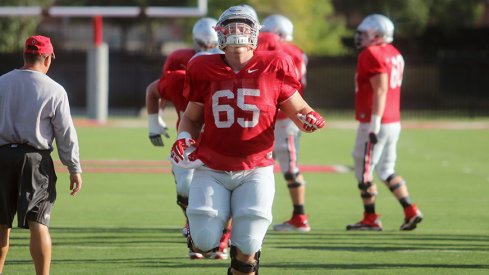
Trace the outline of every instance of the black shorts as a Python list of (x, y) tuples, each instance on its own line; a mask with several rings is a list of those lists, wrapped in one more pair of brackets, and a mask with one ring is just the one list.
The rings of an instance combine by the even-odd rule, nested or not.
[(0, 224), (5, 225), (11, 228), (16, 212), (17, 214), (18, 227), (24, 228), (28, 228), (28, 221), (33, 221), (48, 226), (50, 220), (51, 210), (56, 198), (56, 176), (50, 150), (38, 150), (32, 147), (21, 144), (8, 145), (0, 146)]

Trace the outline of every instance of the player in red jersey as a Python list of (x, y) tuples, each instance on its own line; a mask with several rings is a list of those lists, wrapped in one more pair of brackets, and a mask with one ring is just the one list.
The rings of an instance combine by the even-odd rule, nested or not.
[[(287, 117), (283, 112), (278, 112), (277, 121), (275, 127), (275, 136), (274, 157), (278, 162), (287, 184), (293, 207), (292, 217), (283, 223), (274, 225), (273, 228), (276, 231), (286, 231), (309, 232), (311, 229), (308, 222), (304, 207), (305, 201), (305, 181), (303, 176), (299, 170), (298, 163), (301, 132), (292, 120)], [(303, 51), (291, 42), (293, 39), (293, 24), (286, 16), (275, 14), (267, 17), (263, 20), (262, 27), (259, 38), (259, 48), (263, 43), (266, 50), (275, 50), (267, 45), (274, 45), (276, 38), (281, 45), (275, 48), (286, 53), (291, 57), (295, 65), (298, 80), (301, 84), (299, 91), (303, 97), (306, 84), (306, 73), (307, 57)]]
[[(228, 270), (228, 274), (256, 274), (259, 268), (259, 259), (262, 243), (272, 219), (272, 206), (275, 190), (273, 167), (274, 161), (272, 155), (274, 139), (273, 129), (278, 108), (290, 116), (303, 131), (312, 132), (325, 126), (324, 119), (305, 102), (297, 91), (301, 84), (296, 80), (295, 67), (289, 57), (283, 53), (269, 52), (255, 52), (259, 27), (258, 19), (248, 9), (241, 6), (235, 6), (228, 9), (220, 16), (216, 28), (218, 35), (219, 47), (226, 53), (219, 55), (206, 55), (197, 57), (190, 61), (187, 68), (185, 91), (190, 102), (181, 120), (178, 137), (172, 148), (171, 159), (178, 164), (183, 162), (196, 163), (193, 180), (191, 184), (187, 211), (190, 229), (189, 247), (193, 250), (210, 257), (217, 249), (222, 230), (229, 215), (233, 220), (233, 230), (231, 236), (231, 265)], [(194, 145), (194, 140), (200, 136), (200, 142), (193, 153), (187, 154)], [(201, 134), (202, 124), (204, 128)]]
[[(156, 146), (163, 146), (163, 141), (161, 135), (169, 138), (166, 125), (159, 113), (160, 106), (163, 109), (167, 103), (171, 102), (175, 108), (178, 118), (176, 127), (178, 128), (179, 121), (181, 116), (187, 107), (188, 101), (183, 95), (183, 89), (185, 77), (185, 70), (188, 62), (195, 56), (202, 54), (210, 54), (223, 52), (217, 48), (217, 34), (213, 28), (218, 21), (213, 18), (201, 18), (194, 24), (192, 33), (194, 48), (180, 49), (175, 51), (168, 56), (163, 66), (161, 78), (149, 84), (146, 90), (146, 103), (148, 115), (148, 129), (150, 141)], [(186, 169), (172, 164), (172, 172), (175, 178), (177, 197), (177, 204), (182, 208), (184, 215), (188, 204), (188, 198), (189, 188), (193, 174), (193, 169)], [(223, 233), (221, 250), (216, 253), (214, 258), (219, 259), (226, 259), (228, 256), (227, 249), (227, 245), (230, 234), (230, 222)], [(189, 257), (192, 259), (199, 259), (203, 258), (202, 254), (189, 251)], [(187, 236), (187, 224), (182, 230), (182, 235)]]
[(377, 188), (373, 181), (373, 173), (374, 169), (379, 177), (387, 186), (403, 207), (405, 217), (400, 230), (414, 230), (423, 217), (416, 205), (411, 203), (405, 180), (395, 173), (396, 149), (401, 130), (400, 119), (400, 96), (404, 65), (404, 59), (397, 49), (392, 45), (394, 26), (390, 19), (382, 15), (373, 14), (366, 17), (357, 28), (355, 39), (355, 44), (361, 51), (358, 58), (356, 78), (355, 105), (355, 117), (359, 122), (353, 154), (355, 167), (355, 173), (364, 207), (364, 218), (360, 222), (348, 225), (346, 230), (383, 230), (379, 217), (375, 211), (375, 199), (377, 195)]

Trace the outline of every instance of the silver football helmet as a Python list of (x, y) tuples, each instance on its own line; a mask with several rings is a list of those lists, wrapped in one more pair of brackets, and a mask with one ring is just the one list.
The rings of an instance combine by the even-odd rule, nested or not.
[(233, 6), (224, 11), (220, 17), (215, 28), (218, 36), (218, 47), (222, 50), (227, 46), (249, 46), (256, 48), (258, 41), (258, 33), (261, 26), (260, 25), (256, 16), (256, 13), (248, 8), (243, 6)]
[(259, 18), (257, 13), (255, 9), (251, 6), (247, 4), (242, 4), (239, 6), (242, 6), (249, 9), (251, 13), (252, 12), (254, 16), (258, 21), (258, 17)]
[(218, 43), (218, 37), (216, 32), (214, 28), (217, 24), (217, 20), (209, 17), (205, 17), (198, 20), (193, 26), (192, 33), (194, 48), (197, 51), (205, 51), (211, 49), (216, 48)]
[(282, 40), (287, 41), (293, 41), (293, 29), (294, 27), (292, 22), (286, 17), (282, 15), (277, 14), (266, 17), (262, 23), (262, 27), (261, 31), (274, 33), (280, 36)]
[(359, 49), (372, 45), (380, 44), (385, 43), (391, 43), (393, 40), (394, 26), (391, 20), (387, 17), (383, 15), (379, 14), (371, 14), (364, 19), (357, 28), (356, 33), (354, 38), (355, 46)]

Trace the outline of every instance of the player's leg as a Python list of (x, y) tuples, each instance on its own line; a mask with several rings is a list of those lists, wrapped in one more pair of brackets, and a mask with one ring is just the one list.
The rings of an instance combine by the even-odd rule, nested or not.
[(380, 221), (379, 216), (376, 212), (375, 205), (375, 200), (378, 193), (377, 187), (373, 180), (373, 169), (382, 149), (382, 139), (379, 132), (379, 141), (375, 146), (369, 142), (368, 133), (369, 124), (362, 123), (358, 126), (357, 131), (355, 144), (353, 152), (355, 179), (356, 178), (358, 184), (357, 186), (360, 192), (360, 196), (362, 200), (364, 213), (362, 220), (356, 223), (347, 225), (346, 230), (371, 230), (378, 231), (382, 230), (382, 225)]
[(186, 211), (188, 204), (189, 191), (194, 171), (193, 169), (186, 169), (178, 166), (172, 163), (172, 171), (175, 181), (176, 187), (177, 199), (176, 204), (181, 208), (183, 213), (185, 217), (185, 225), (182, 230), (182, 235), (187, 236), (187, 225), (188, 223), (186, 215)]
[(21, 169), (15, 164), (23, 163), (24, 155), (17, 149), (11, 148), (7, 146), (2, 146), (0, 149), (0, 225), (0, 274), (2, 274), (9, 248), (9, 239), (13, 220), (17, 211), (18, 191), (18, 185), (17, 187), (18, 177), (17, 173)]
[(47, 226), (33, 221), (28, 221), (29, 228), (30, 232), (30, 252), (33, 259), (37, 275), (38, 274), (49, 274), (51, 259), (51, 253), (52, 247), (50, 234)]
[(5, 262), (9, 248), (9, 246), (10, 228), (5, 225), (0, 225), (0, 274), (2, 274)]
[(416, 205), (412, 203), (405, 180), (400, 176), (395, 173), (395, 167), (397, 155), (396, 154), (397, 144), (400, 134), (400, 123), (391, 123), (383, 127), (388, 137), (382, 157), (376, 167), (376, 172), (399, 202), (403, 208), (404, 212), (404, 221), (400, 229), (403, 230), (412, 230), (416, 228), (417, 224), (421, 222), (423, 218), (421, 212), (417, 209)]
[(305, 194), (306, 190), (304, 177), (300, 172), (298, 166), (299, 146), (301, 133), (297, 126), (289, 119), (283, 119), (276, 122), (275, 134), (274, 155), (279, 164), (288, 188), (293, 207), (293, 211), (291, 219), (280, 224), (274, 225), (273, 229), (277, 231), (291, 231), (308, 232), (310, 229), (304, 207), (305, 201)]
[(219, 251), (219, 246), (223, 231), (230, 214), (230, 202), (231, 192), (219, 183), (226, 180), (227, 174), (203, 167), (194, 170), (194, 177), (190, 186), (189, 199), (189, 203), (186, 211), (189, 221), (189, 248), (194, 252), (202, 253), (206, 257), (220, 259), (227, 258), (227, 251)]
[(256, 252), (252, 255), (245, 254), (235, 246), (231, 246), (231, 265), (228, 269), (228, 275), (240, 275), (253, 274), (258, 275), (259, 267), (259, 263), (261, 251)]
[(33, 196), (22, 196), (19, 198), (18, 219), (19, 227), (30, 229), (30, 252), (33, 259), (37, 274), (49, 274), (51, 259), (51, 239), (48, 228), (50, 220), (52, 207), (56, 198), (56, 176), (52, 159), (48, 152), (30, 152), (25, 155), (26, 164), (23, 167), (20, 180), (21, 184), (20, 194), (33, 194)]
[(256, 168), (246, 175), (245, 182), (232, 191), (231, 205), (233, 220), (233, 230), (231, 238), (232, 248), (232, 258), (230, 270), (231, 274), (257, 274), (259, 267), (259, 257), (262, 244), (268, 228), (272, 220), (272, 207), (275, 190), (273, 166)]

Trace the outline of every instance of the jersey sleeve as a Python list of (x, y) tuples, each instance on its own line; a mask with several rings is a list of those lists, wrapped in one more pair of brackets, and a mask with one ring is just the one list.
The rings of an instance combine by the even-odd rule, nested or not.
[(183, 90), (184, 97), (189, 101), (202, 103), (204, 102), (205, 86), (202, 82), (203, 81), (196, 77), (199, 75), (199, 71), (202, 72), (206, 70), (200, 60), (202, 59), (198, 57), (191, 60), (188, 65), (187, 69), (187, 73), (185, 77), (185, 82)]
[(375, 52), (375, 48), (369, 48), (364, 51), (363, 51), (361, 56), (359, 59), (359, 64), (362, 70), (366, 73), (368, 77), (381, 73), (388, 73), (388, 69), (385, 63), (383, 61), (382, 63), (382, 58), (376, 50)]
[(178, 70), (174, 71), (169, 71), (165, 72), (165, 76), (161, 77), (157, 87), (161, 97), (168, 100), (172, 100), (172, 94), (177, 93), (181, 93), (183, 89), (183, 84), (185, 77), (185, 70)]
[(281, 103), (286, 100), (296, 92), (300, 89), (301, 85), (298, 80), (297, 71), (293, 62), (291, 58), (287, 55), (283, 54), (284, 55), (279, 55), (280, 59), (281, 59), (278, 67), (277, 74), (277, 79), (280, 81), (281, 85), (280, 93), (278, 99), (278, 103)]

